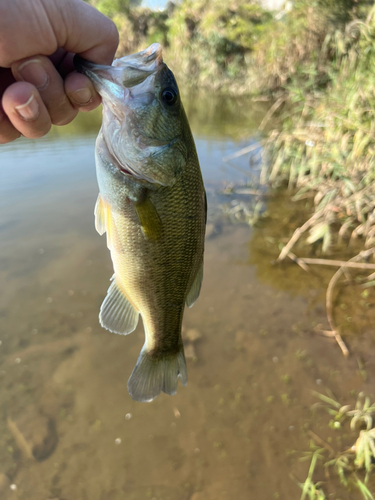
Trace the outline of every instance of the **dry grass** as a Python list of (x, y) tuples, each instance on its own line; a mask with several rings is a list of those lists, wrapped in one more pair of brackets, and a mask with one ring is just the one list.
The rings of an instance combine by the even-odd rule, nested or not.
[(375, 60), (375, 34), (374, 9), (372, 9), (366, 22), (351, 23), (346, 31), (349, 40), (353, 40), (352, 31), (356, 31), (356, 40), (338, 66), (327, 93), (320, 95), (290, 88), (290, 92), (296, 95), (297, 112), (293, 112), (284, 120), (281, 129), (271, 131), (265, 146), (267, 157), (262, 178), (272, 187), (287, 186), (292, 191), (298, 190), (295, 199), (314, 195), (315, 214), (313, 224), (305, 228), (310, 231), (306, 243), (322, 242), (323, 251), (327, 251), (332, 244), (343, 239), (348, 241), (362, 237), (365, 249), (375, 245), (375, 185), (374, 181), (375, 167), (374, 155), (375, 149), (375, 124), (373, 117), (375, 106), (375, 80), (372, 67)]

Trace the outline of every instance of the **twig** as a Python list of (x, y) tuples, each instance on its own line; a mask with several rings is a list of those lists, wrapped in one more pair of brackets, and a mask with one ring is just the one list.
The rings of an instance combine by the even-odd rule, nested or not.
[(240, 167), (232, 163), (229, 163), (229, 161), (227, 162), (230, 167), (235, 169), (239, 171), (251, 179), (253, 179), (254, 175), (250, 172), (248, 172)]
[[(259, 196), (268, 193), (263, 193), (262, 191), (254, 189), (248, 188), (237, 188), (233, 189), (233, 191), (234, 194), (247, 195), (254, 195)], [(374, 268), (375, 270), (375, 267)]]
[(223, 162), (227, 162), (231, 160), (253, 151), (261, 147), (261, 143), (257, 142), (239, 150), (232, 154), (227, 156), (224, 156), (222, 159)]
[(330, 338), (334, 338), (334, 335), (332, 331), (330, 330), (320, 330), (319, 333), (320, 333), (324, 336)]
[(335, 452), (333, 448), (321, 438), (316, 434), (313, 431), (309, 430), (308, 433), (317, 444), (322, 446), (330, 453), (330, 457), (332, 457), (333, 458), (335, 456)]
[(307, 266), (306, 261), (297, 257), (294, 253), (290, 252), (288, 253), (288, 257), (301, 267), (303, 270), (309, 273), (310, 271), (309, 267)]
[(360, 130), (366, 134), (367, 134), (372, 138), (374, 139), (375, 138), (369, 131), (357, 124), (346, 118), (340, 116), (336, 114), (332, 114), (331, 116), (340, 120), (346, 122), (355, 128), (355, 130)]
[[(318, 265), (322, 265), (346, 268), (369, 269), (375, 269), (375, 264), (367, 263), (362, 263), (347, 261), (343, 261), (328, 259), (311, 258), (299, 257), (294, 256), (292, 259), (298, 263), (296, 259), (306, 264)], [(368, 277), (373, 277), (374, 272), (373, 274)], [(289, 254), (294, 255), (290, 251)]]
[(322, 209), (317, 212), (300, 227), (296, 229), (286, 246), (282, 250), (278, 258), (277, 257), (277, 262), (280, 262), (285, 259), (285, 258), (291, 250), (294, 245), (298, 240), (303, 233), (322, 215), (324, 209)]
[(342, 266), (333, 276), (330, 281), (327, 289), (326, 296), (326, 310), (327, 318), (331, 328), (332, 334), (342, 351), (344, 357), (349, 357), (349, 351), (341, 336), (338, 332), (334, 322), (333, 313), (333, 302), (332, 298), (333, 290), (338, 280), (341, 276), (343, 272)]
[(346, 280), (348, 283), (352, 283), (352, 281), (353, 281), (347, 266), (343, 266), (343, 272), (345, 276)]
[[(343, 273), (343, 267), (340, 267), (333, 276), (330, 281), (327, 289), (326, 296), (326, 312), (328, 321), (330, 325), (332, 331), (332, 335), (336, 340), (342, 351), (344, 356), (348, 358), (349, 351), (344, 342), (335, 325), (333, 314), (333, 301), (332, 297), (334, 288), (337, 282)], [(357, 256), (351, 258), (349, 262), (354, 262), (367, 257), (374, 253), (375, 249), (374, 248), (360, 252)]]
[(286, 96), (282, 96), (273, 104), (266, 114), (258, 128), (259, 131), (262, 131), (268, 122), (269, 120), (275, 112), (286, 99), (287, 98)]
[(340, 334), (336, 331), (334, 331), (322, 330), (321, 333), (325, 336), (334, 339), (337, 343), (342, 351), (344, 357), (348, 357), (350, 353), (347, 347)]

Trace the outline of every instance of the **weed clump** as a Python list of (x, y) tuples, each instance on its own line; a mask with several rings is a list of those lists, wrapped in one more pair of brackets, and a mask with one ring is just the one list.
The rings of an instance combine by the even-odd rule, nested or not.
[[(362, 393), (359, 394), (354, 409), (349, 405), (343, 405), (336, 400), (329, 390), (326, 394), (315, 393), (321, 402), (315, 404), (314, 407), (323, 407), (330, 416), (329, 427), (337, 431), (342, 430), (344, 424), (350, 421), (350, 429), (359, 433), (358, 437), (353, 445), (349, 449), (342, 451), (337, 451), (313, 432), (309, 431), (312, 440), (310, 444), (311, 451), (305, 452), (300, 461), (311, 460), (307, 477), (303, 483), (296, 481), (302, 490), (301, 500), (309, 499), (314, 500), (322, 500), (326, 498), (324, 491), (324, 482), (314, 482), (313, 478), (317, 465), (322, 465), (328, 474), (331, 469), (337, 474), (341, 482), (345, 487), (354, 486), (361, 494), (365, 500), (375, 500), (367, 485), (370, 473), (374, 469), (375, 453), (375, 430), (373, 426), (373, 418), (375, 414), (375, 405), (370, 403), (370, 399)], [(359, 476), (360, 472), (366, 473), (363, 481)]]
[(265, 148), (270, 159), (264, 179), (273, 187), (287, 186), (291, 190), (296, 190), (295, 199), (313, 195), (316, 216), (307, 243), (321, 241), (326, 252), (337, 234), (338, 241), (344, 238), (350, 239), (363, 237), (365, 247), (370, 249), (375, 243), (375, 186), (373, 182), (375, 170), (374, 154), (375, 148), (375, 136), (373, 116), (375, 104), (373, 62), (375, 58), (375, 11), (373, 7), (365, 22), (357, 20), (346, 27), (343, 42), (344, 49), (330, 70), (330, 85), (324, 93), (311, 92), (309, 88), (289, 86), (289, 98), (295, 104), (283, 121), (281, 127), (270, 132)]

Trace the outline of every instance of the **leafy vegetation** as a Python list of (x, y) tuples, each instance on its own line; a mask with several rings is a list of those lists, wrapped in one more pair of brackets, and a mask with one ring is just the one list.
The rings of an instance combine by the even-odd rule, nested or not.
[(323, 244), (323, 250), (327, 251), (334, 240), (334, 233), (339, 240), (363, 237), (365, 246), (372, 247), (375, 243), (375, 194), (373, 181), (375, 172), (374, 154), (375, 142), (373, 115), (375, 103), (374, 88), (375, 80), (372, 68), (375, 55), (375, 10), (371, 9), (365, 22), (358, 20), (351, 22), (340, 39), (338, 33), (334, 36), (342, 42), (337, 45), (335, 64), (329, 67), (330, 86), (324, 92), (312, 91), (310, 86), (298, 86), (293, 82), (287, 87), (293, 107), (283, 119), (279, 128), (271, 132), (265, 146), (271, 159), (266, 177), (268, 183), (274, 187), (286, 185), (292, 190), (297, 190), (295, 200), (314, 192), (315, 218), (307, 243), (313, 243), (320, 240)]
[(176, 7), (172, 17), (168, 20), (170, 49), (168, 56), (181, 79), (196, 85), (218, 89), (229, 89), (241, 92), (249, 86), (249, 67), (252, 51), (263, 30), (265, 25), (272, 17), (269, 13), (264, 11), (257, 3), (244, 0), (234, 0), (228, 4), (219, 0), (208, 1), (204, 0), (186, 0)]
[(221, 0), (184, 0), (175, 4), (170, 2), (163, 11), (154, 11), (139, 6), (139, 0), (90, 0), (99, 10), (113, 18), (119, 29), (121, 42), (119, 49), (119, 55), (140, 49), (155, 41), (161, 42), (166, 49), (166, 56), (172, 68), (184, 85), (191, 85), (234, 93), (269, 93), (281, 88), (297, 75), (317, 87), (325, 85), (329, 79), (328, 65), (335, 57), (337, 47), (342, 45), (339, 33), (344, 33), (346, 24), (356, 17), (363, 20), (367, 8), (362, 8), (362, 3), (354, 0), (316, 0), (312, 2), (305, 0), (295, 0), (292, 10), (276, 15), (264, 10), (256, 0), (232, 0), (228, 3)]
[[(314, 393), (321, 402), (316, 404), (312, 408), (323, 407), (330, 416), (329, 427), (336, 431), (344, 430), (344, 425), (349, 422), (351, 431), (359, 431), (359, 435), (355, 442), (349, 449), (336, 451), (327, 443), (314, 433), (309, 432), (313, 439), (310, 443), (311, 451), (305, 452), (300, 461), (311, 460), (307, 477), (303, 483), (297, 482), (302, 490), (301, 500), (309, 499), (314, 500), (322, 500), (326, 499), (323, 482), (315, 482), (313, 478), (318, 466), (323, 466), (328, 473), (332, 469), (338, 476), (342, 484), (346, 487), (354, 486), (361, 494), (365, 500), (375, 500), (368, 486), (369, 474), (374, 469), (375, 449), (375, 430), (373, 426), (373, 417), (375, 413), (375, 405), (370, 403), (370, 399), (362, 393), (359, 394), (355, 407), (352, 409), (350, 405), (343, 405), (336, 400), (328, 390), (327, 394)], [(364, 480), (360, 479), (359, 475), (362, 471), (366, 472)], [(327, 452), (330, 456), (327, 461)]]

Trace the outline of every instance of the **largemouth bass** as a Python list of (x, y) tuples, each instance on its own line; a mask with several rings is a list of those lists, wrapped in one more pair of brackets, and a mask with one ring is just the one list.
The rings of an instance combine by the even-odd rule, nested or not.
[(102, 98), (103, 108), (103, 123), (96, 142), (96, 167), (100, 192), (95, 209), (95, 224), (99, 234), (107, 233), (107, 241), (114, 267), (112, 282), (100, 310), (99, 318), (102, 326), (115, 333), (126, 335), (134, 330), (141, 314), (145, 331), (145, 342), (128, 383), (128, 389), (132, 398), (139, 401), (151, 401), (162, 392), (172, 395), (176, 393), (178, 378), (186, 385), (187, 377), (181, 330), (184, 306), (191, 307), (199, 296), (203, 275), (203, 259), (206, 216), (206, 197), (196, 149), (174, 76), (163, 61), (160, 44), (154, 44), (142, 52), (115, 60), (112, 66), (95, 65), (76, 56), (75, 63), (76, 69), (90, 78)]

